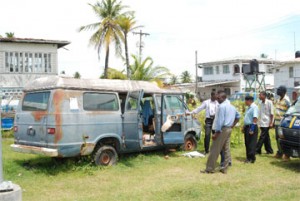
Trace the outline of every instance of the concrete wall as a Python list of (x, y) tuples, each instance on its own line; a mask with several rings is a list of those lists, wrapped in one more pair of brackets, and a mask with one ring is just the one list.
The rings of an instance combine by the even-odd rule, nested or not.
[[(57, 57), (57, 44), (43, 44), (21, 43), (11, 43), (1, 42), (0, 45), (0, 95), (4, 95), (5, 97), (9, 97), (13, 96), (19, 99), (22, 88), (28, 84), (31, 81), (38, 78), (48, 76), (54, 76), (58, 74)], [(34, 61), (32, 61), (31, 69), (28, 66), (28, 72), (25, 72), (25, 68), (24, 63), (25, 53), (33, 53), (31, 54), (39, 53), (46, 54), (51, 56), (50, 64), (51, 66), (51, 72), (45, 72), (45, 69), (41, 68), (37, 68), (35, 69), (34, 65)], [(5, 52), (23, 53), (23, 72), (7, 72), (5, 64)], [(20, 71), (20, 69), (17, 70)]]

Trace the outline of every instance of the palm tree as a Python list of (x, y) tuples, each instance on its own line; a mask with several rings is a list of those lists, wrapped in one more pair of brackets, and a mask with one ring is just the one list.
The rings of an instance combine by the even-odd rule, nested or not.
[(107, 74), (109, 59), (110, 45), (113, 41), (115, 44), (116, 54), (120, 55), (122, 50), (121, 47), (121, 42), (125, 39), (116, 21), (121, 15), (126, 15), (126, 13), (122, 13), (125, 7), (121, 3), (116, 0), (102, 0), (102, 2), (97, 2), (93, 5), (89, 4), (92, 8), (96, 15), (100, 21), (95, 23), (90, 24), (85, 26), (81, 26), (78, 31), (96, 30), (93, 34), (90, 39), (90, 44), (93, 44), (98, 51), (98, 57), (100, 60), (100, 51), (103, 45), (105, 48), (106, 54), (105, 58), (105, 62), (104, 77), (107, 78)]
[(183, 83), (191, 83), (192, 82), (191, 75), (188, 71), (184, 71), (184, 73), (183, 71), (180, 77), (182, 82)]
[(79, 72), (75, 72), (74, 77), (76, 79), (80, 79), (81, 77), (80, 73)]
[(173, 85), (178, 83), (178, 77), (176, 75), (172, 75), (171, 77), (170, 84)]
[(132, 57), (134, 60), (133, 64), (130, 65), (131, 79), (134, 80), (154, 81), (160, 81), (163, 79), (167, 78), (170, 74), (170, 72), (168, 68), (160, 66), (157, 66), (153, 67), (153, 60), (151, 57), (147, 57), (145, 60), (141, 61), (137, 56), (133, 55), (132, 56)]
[(12, 32), (7, 32), (5, 33), (6, 37), (7, 38), (15, 38), (14, 33)]
[[(107, 75), (107, 79), (115, 79), (126, 80), (127, 78), (128, 77), (124, 74), (124, 70), (120, 71), (116, 69), (112, 68), (108, 68)], [(100, 79), (103, 79), (104, 78), (104, 74), (100, 76)]]
[(124, 15), (120, 16), (117, 20), (118, 25), (120, 26), (121, 30), (123, 33), (124, 37), (125, 53), (126, 64), (127, 76), (129, 80), (130, 78), (130, 71), (128, 51), (128, 33), (136, 29), (142, 27), (140, 26), (136, 26), (136, 22), (134, 19), (133, 13), (132, 15)]

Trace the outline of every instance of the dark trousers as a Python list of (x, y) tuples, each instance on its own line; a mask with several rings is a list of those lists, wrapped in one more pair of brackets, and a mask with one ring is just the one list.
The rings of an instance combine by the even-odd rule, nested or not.
[(271, 142), (269, 134), (269, 127), (260, 127), (261, 133), (259, 139), (257, 143), (256, 150), (256, 152), (260, 154), (261, 153), (261, 149), (264, 144), (265, 150), (268, 154), (273, 154), (273, 150), (271, 144)]
[(275, 127), (275, 133), (277, 145), (278, 151), (277, 150), (277, 155), (281, 156), (283, 154), (279, 140), (278, 130), (279, 126), (277, 124)]
[(215, 131), (211, 129), (213, 128), (212, 127), (214, 119), (212, 118), (206, 118), (205, 123), (205, 134), (204, 143), (205, 153), (209, 153), (209, 148), (210, 144), (211, 134), (212, 132), (214, 135)]
[(250, 126), (245, 126), (244, 129), (245, 144), (246, 150), (246, 156), (248, 161), (255, 162), (256, 158), (255, 156), (256, 152), (256, 148), (258, 133), (258, 131), (257, 126), (253, 134), (251, 134), (249, 133), (250, 129)]

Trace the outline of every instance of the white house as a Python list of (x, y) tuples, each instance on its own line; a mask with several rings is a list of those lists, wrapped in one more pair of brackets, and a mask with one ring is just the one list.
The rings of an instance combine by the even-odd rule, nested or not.
[(66, 41), (50, 40), (37, 39), (19, 38), (0, 38), (0, 94), (7, 96), (19, 97), (21, 93), (23, 87), (30, 81), (37, 78), (45, 76), (54, 76), (58, 74), (57, 57), (57, 49), (69, 44), (70, 42)]
[[(277, 62), (272, 59), (260, 58), (246, 56), (242, 57), (237, 57), (216, 61), (201, 63), (197, 64), (202, 70), (202, 82), (198, 82), (198, 88), (197, 92), (199, 97), (203, 99), (209, 98), (212, 91), (224, 90), (229, 96), (237, 92), (248, 90), (246, 87), (246, 80), (244, 75), (242, 72), (242, 67), (249, 64), (252, 59), (256, 59), (259, 64), (259, 72), (262, 72), (262, 74), (258, 76), (258, 80), (262, 81), (263, 75), (266, 89), (272, 89), (274, 86), (274, 81), (273, 68)], [(258, 88), (259, 84), (255, 86)]]
[(299, 97), (299, 92), (295, 88), (300, 86), (300, 57), (295, 56), (295, 59), (293, 59), (281, 62), (280, 63), (275, 69), (274, 75), (275, 83), (275, 88), (277, 88), (281, 85), (283, 85), (287, 87), (287, 95), (292, 99), (290, 100), (295, 100), (298, 95)]

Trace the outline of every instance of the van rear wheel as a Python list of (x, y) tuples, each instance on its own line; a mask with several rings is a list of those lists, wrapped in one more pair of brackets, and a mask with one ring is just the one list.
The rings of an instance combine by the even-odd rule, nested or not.
[(109, 166), (114, 165), (116, 164), (118, 159), (118, 155), (114, 147), (106, 145), (102, 146), (96, 151), (96, 152), (94, 156), (94, 160), (96, 165), (101, 166)]
[(197, 149), (197, 142), (195, 136), (191, 134), (188, 134), (185, 138), (184, 143), (184, 147), (182, 148), (186, 151), (193, 151)]

